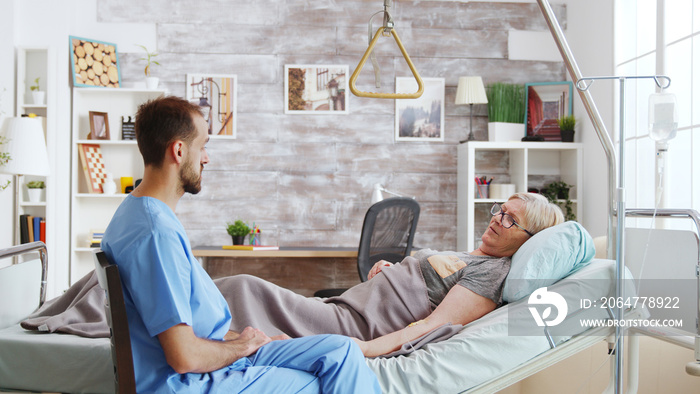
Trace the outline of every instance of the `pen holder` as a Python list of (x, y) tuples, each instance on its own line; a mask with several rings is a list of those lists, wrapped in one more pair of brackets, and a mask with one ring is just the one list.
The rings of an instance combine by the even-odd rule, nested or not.
[(475, 198), (481, 199), (485, 199), (489, 198), (489, 185), (485, 184), (478, 184), (476, 185), (475, 194)]
[(261, 233), (258, 229), (257, 231), (251, 231), (249, 238), (249, 244), (251, 245), (258, 246), (262, 245), (261, 238)]

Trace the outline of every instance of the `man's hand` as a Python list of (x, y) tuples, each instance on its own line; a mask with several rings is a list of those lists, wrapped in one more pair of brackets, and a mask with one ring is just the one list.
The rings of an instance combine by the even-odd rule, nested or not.
[(239, 336), (234, 339), (226, 342), (240, 346), (239, 350), (243, 356), (248, 356), (256, 352), (262, 346), (272, 341), (273, 340), (261, 331), (261, 330), (250, 327), (246, 327), (240, 334)]
[(368, 280), (372, 279), (375, 276), (380, 272), (381, 272), (384, 267), (387, 267), (393, 265), (393, 264), (385, 260), (381, 260), (376, 263), (375, 264), (369, 272), (368, 275)]

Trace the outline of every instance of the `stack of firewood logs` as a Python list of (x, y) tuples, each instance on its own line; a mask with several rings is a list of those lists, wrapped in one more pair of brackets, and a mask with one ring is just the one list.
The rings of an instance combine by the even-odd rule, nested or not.
[(72, 44), (74, 80), (76, 84), (119, 88), (119, 74), (117, 66), (117, 58), (116, 47), (113, 45), (96, 42), (87, 41), (73, 38)]

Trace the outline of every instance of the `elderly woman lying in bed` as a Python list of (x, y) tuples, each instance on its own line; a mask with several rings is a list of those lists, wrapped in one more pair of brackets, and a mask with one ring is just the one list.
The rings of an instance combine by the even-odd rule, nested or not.
[(397, 264), (381, 261), (374, 265), (368, 276), (369, 280), (348, 290), (340, 296), (323, 299), (304, 297), (253, 276), (243, 275), (218, 280), (217, 284), (227, 299), (233, 312), (232, 330), (239, 331), (248, 326), (258, 327), (269, 335), (286, 334), (293, 337), (324, 333), (342, 334), (354, 337), (367, 357), (372, 357), (391, 353), (407, 343), (447, 324), (464, 325), (490, 312), (502, 303), (501, 292), (510, 267), (510, 258), (529, 237), (546, 228), (563, 222), (562, 211), (539, 194), (517, 193), (502, 204), (494, 204), (491, 210), (493, 216), (478, 248), (470, 253), (423, 250)]

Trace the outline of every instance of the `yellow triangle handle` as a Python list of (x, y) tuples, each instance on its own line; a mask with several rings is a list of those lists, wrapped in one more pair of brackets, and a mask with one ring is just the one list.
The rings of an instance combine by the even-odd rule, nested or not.
[(424, 88), (423, 81), (413, 64), (400, 39), (397, 34), (395, 29), (391, 29), (391, 32), (418, 85), (418, 90), (414, 93), (410, 94), (402, 93), (385, 93), (363, 92), (356, 89), (356, 81), (375, 45), (385, 28), (381, 26), (377, 31), (360, 61), (353, 73), (349, 81), (349, 89), (355, 96), (364, 97), (386, 99), (411, 99), (418, 98), (423, 94)]

